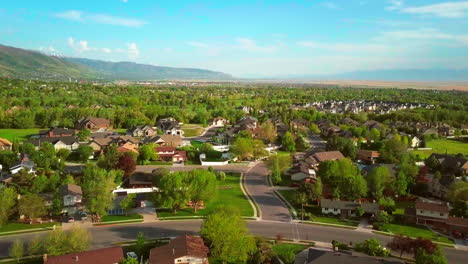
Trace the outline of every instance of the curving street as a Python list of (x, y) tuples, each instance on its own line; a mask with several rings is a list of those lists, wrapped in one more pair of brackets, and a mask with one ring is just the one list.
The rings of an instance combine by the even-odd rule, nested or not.
[[(308, 240), (329, 243), (333, 240), (356, 243), (371, 238), (375, 238), (381, 241), (384, 245), (391, 240), (391, 237), (379, 235), (370, 232), (314, 225), (303, 224), (292, 222), (288, 209), (274, 193), (268, 185), (266, 179), (268, 172), (264, 164), (260, 162), (251, 167), (232, 166), (215, 168), (219, 170), (245, 172), (245, 187), (260, 208), (262, 219), (258, 221), (248, 221), (248, 227), (253, 234), (272, 238), (279, 235), (286, 239), (299, 240)], [(178, 221), (159, 221), (148, 223), (139, 223), (122, 225), (91, 227), (88, 229), (92, 235), (92, 247), (95, 248), (111, 246), (115, 243), (130, 240), (135, 240), (138, 232), (143, 232), (147, 238), (172, 237), (183, 234), (190, 234), (199, 232), (202, 222), (201, 220), (180, 220)], [(47, 232), (0, 237), (0, 257), (7, 257), (8, 249), (15, 239), (19, 239), (23, 241), (28, 241), (37, 236), (44, 236)], [(467, 251), (446, 248), (445, 250), (449, 263), (466, 263)], [(186, 170), (191, 166), (185, 166)]]

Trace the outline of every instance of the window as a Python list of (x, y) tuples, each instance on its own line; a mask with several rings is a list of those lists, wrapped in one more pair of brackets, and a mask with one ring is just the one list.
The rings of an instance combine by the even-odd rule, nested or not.
[(424, 210), (420, 210), (420, 213), (424, 213)]
[(444, 216), (444, 213), (440, 213), (440, 216)]
[(334, 211), (337, 212), (339, 210), (335, 208), (334, 207)]

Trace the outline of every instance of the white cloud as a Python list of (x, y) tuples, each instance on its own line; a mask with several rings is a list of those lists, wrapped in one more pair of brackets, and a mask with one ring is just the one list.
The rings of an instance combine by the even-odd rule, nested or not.
[(127, 44), (127, 51), (129, 58), (134, 59), (138, 57), (140, 53), (139, 49), (138, 48), (136, 43), (132, 42), (132, 43)]
[(102, 48), (102, 51), (105, 53), (111, 53), (112, 52), (111, 49), (107, 48)]
[(114, 25), (128, 27), (140, 27), (148, 23), (142, 20), (136, 19), (128, 18), (113, 16), (105, 14), (99, 14), (85, 13), (81, 11), (74, 10), (70, 10), (59, 13), (54, 14), (56, 17), (73, 21), (86, 22), (92, 22), (102, 24)]
[(76, 41), (71, 37), (68, 38), (68, 43), (70, 47), (74, 50), (79, 53), (95, 50), (94, 48), (89, 47), (88, 42), (85, 40)]
[(127, 3), (129, 1), (127, 0), (122, 0), (123, 3)]
[(332, 9), (337, 9), (339, 8), (336, 4), (332, 2), (326, 1), (327, 2), (322, 2), (322, 5), (327, 8)]
[(60, 52), (52, 46), (47, 46), (49, 47), (39, 47), (39, 51), (52, 55), (60, 55)]
[(403, 13), (421, 15), (434, 16), (444, 18), (460, 18), (464, 17), (468, 11), (468, 1), (454, 2), (446, 2), (421, 6), (417, 6), (413, 7), (405, 5), (403, 1), (391, 0), (390, 5), (385, 9), (389, 10), (394, 11), (396, 10)]
[(55, 16), (61, 18), (74, 21), (81, 21), (82, 19), (82, 12), (80, 11), (74, 10), (70, 10), (68, 11), (67, 11), (55, 14)]
[(276, 50), (278, 48), (275, 46), (261, 46), (257, 44), (254, 40), (247, 38), (238, 38), (236, 39), (237, 45), (234, 47), (236, 48), (244, 50), (251, 52), (272, 52)]
[(200, 48), (209, 48), (210, 46), (209, 44), (201, 42), (195, 41), (191, 41), (187, 43), (189, 45), (193, 47)]
[(468, 45), (468, 34), (462, 35), (457, 35), (453, 34), (445, 33), (433, 28), (420, 28), (422, 29), (410, 30), (406, 30), (392, 31), (381, 33), (383, 34), (376, 39), (387, 39), (400, 40), (404, 39), (417, 40), (422, 40), (431, 41), (438, 40), (451, 41), (457, 43), (463, 44), (464, 45)]
[(370, 44), (348, 43), (322, 43), (311, 41), (301, 41), (296, 43), (297, 45), (318, 50), (326, 50), (330, 51), (347, 53), (348, 52), (354, 53), (358, 52), (375, 53), (387, 52), (392, 50), (392, 46), (381, 44)]

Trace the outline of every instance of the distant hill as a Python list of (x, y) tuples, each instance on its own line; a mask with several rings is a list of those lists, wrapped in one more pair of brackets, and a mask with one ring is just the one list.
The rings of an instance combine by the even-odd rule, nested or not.
[(224, 73), (200, 69), (190, 68), (178, 68), (164, 67), (140, 64), (129, 62), (110, 62), (86, 59), (51, 56), (35, 51), (0, 45), (0, 77), (17, 78), (21, 79), (68, 80), (69, 78), (95, 80), (99, 79), (110, 80), (158, 80), (162, 79), (197, 80), (220, 80), (233, 79), (232, 76)]
[(218, 80), (233, 79), (233, 77), (225, 73), (193, 68), (178, 68), (158, 66), (149, 65), (130, 62), (112, 62), (79, 58), (64, 58), (67, 60), (74, 63), (85, 66), (97, 72), (106, 79), (144, 80), (167, 79), (203, 79)]

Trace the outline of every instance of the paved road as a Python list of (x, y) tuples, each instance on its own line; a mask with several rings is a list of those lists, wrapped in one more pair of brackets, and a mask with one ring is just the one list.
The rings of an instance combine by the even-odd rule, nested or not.
[(245, 178), (245, 186), (248, 192), (259, 206), (261, 213), (261, 220), (269, 220), (289, 222), (292, 220), (291, 216), (288, 209), (284, 204), (274, 193), (272, 189), (268, 186), (267, 181), (268, 170), (263, 162), (258, 163), (247, 172)]
[[(345, 242), (351, 242), (356, 243), (371, 238), (376, 238), (385, 244), (391, 239), (389, 237), (377, 235), (371, 233), (361, 232), (345, 229), (295, 223), (264, 221), (249, 221), (248, 226), (253, 234), (268, 237), (275, 237), (280, 234), (287, 239), (294, 239), (320, 241), (330, 243), (333, 239)], [(135, 240), (138, 232), (143, 232), (147, 238), (174, 237), (183, 234), (193, 234), (198, 232), (202, 222), (198, 220), (189, 220), (185, 221), (165, 221), (150, 223), (95, 227), (89, 228), (93, 238), (92, 248), (106, 247), (110, 246), (114, 243), (129, 240)], [(25, 241), (30, 241), (34, 236), (44, 235), (45, 233), (39, 234), (25, 234), (12, 237), (0, 237), (0, 257), (5, 257), (8, 253), (8, 248), (16, 238)], [(453, 249), (445, 249), (450, 264), (466, 263), (467, 252)]]

